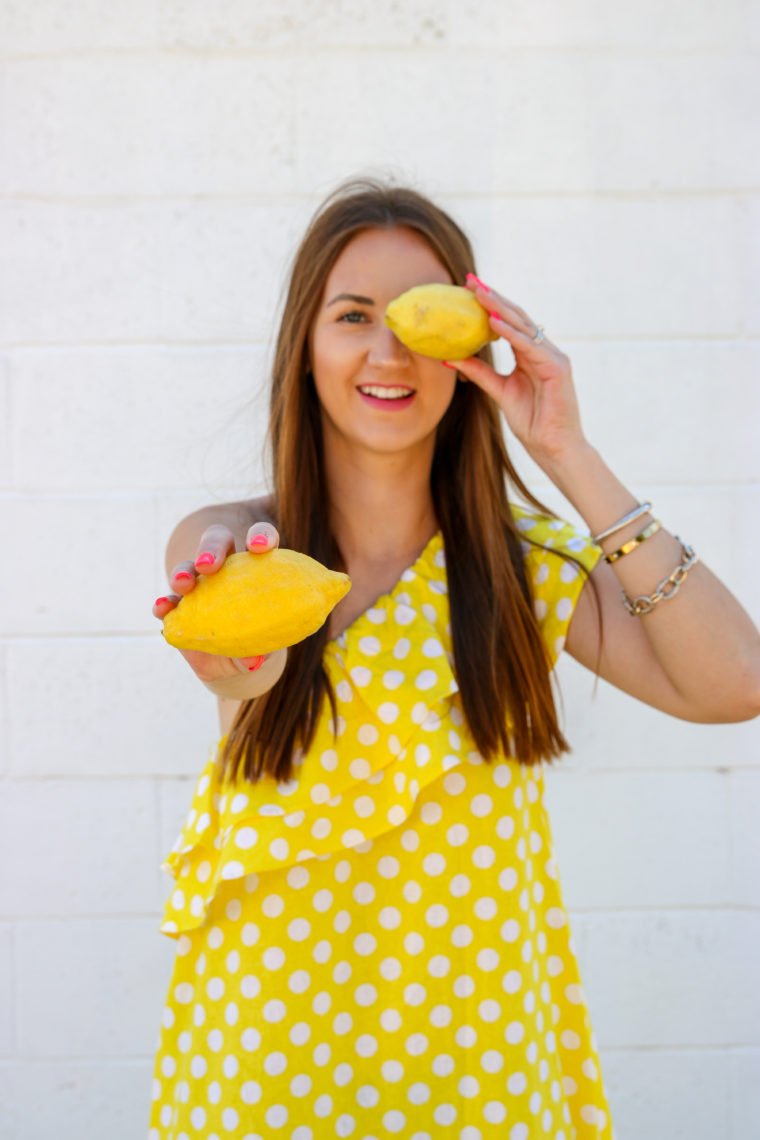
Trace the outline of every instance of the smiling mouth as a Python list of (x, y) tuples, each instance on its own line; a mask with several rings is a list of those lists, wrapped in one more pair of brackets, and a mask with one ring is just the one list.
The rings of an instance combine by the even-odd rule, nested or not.
[(390, 401), (404, 399), (414, 394), (414, 390), (406, 387), (388, 387), (373, 385), (363, 385), (358, 387), (358, 391), (365, 395)]

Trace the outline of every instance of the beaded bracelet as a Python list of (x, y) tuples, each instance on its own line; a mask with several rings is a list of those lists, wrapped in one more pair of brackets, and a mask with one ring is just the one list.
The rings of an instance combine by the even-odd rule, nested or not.
[[(628, 612), (633, 616), (639, 616), (650, 612), (658, 602), (672, 598), (678, 591), (688, 572), (698, 560), (696, 553), (677, 536), (675, 536), (681, 544), (683, 555), (682, 561), (669, 576), (661, 581), (653, 594), (649, 596), (640, 596), (631, 601), (623, 589), (622, 594), (623, 603)], [(673, 587), (666, 591), (667, 586)]]
[(625, 543), (617, 550), (604, 556), (605, 561), (610, 565), (631, 552), (661, 529), (661, 523), (658, 519), (651, 523), (639, 534), (634, 538)]

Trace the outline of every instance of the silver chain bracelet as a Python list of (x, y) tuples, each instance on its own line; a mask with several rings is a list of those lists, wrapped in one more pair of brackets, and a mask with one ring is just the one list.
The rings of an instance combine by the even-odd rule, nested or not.
[(623, 603), (627, 611), (633, 616), (639, 616), (650, 612), (657, 603), (675, 596), (688, 572), (699, 559), (697, 554), (677, 536), (675, 536), (681, 544), (683, 554), (683, 558), (681, 562), (670, 575), (661, 581), (652, 595), (648, 596), (640, 596), (631, 601), (623, 589), (622, 594)]

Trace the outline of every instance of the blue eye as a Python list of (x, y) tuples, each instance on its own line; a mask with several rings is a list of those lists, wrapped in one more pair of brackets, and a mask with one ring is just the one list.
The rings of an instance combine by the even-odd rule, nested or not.
[(338, 319), (339, 321), (347, 323), (359, 323), (366, 319), (366, 314), (360, 311), (352, 310), (341, 315)]

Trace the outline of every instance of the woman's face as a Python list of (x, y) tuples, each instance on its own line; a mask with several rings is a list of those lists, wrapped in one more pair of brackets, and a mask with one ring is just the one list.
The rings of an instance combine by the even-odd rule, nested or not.
[(425, 283), (452, 284), (451, 277), (424, 238), (411, 229), (401, 226), (389, 229), (370, 229), (357, 234), (342, 251), (329, 275), (309, 337), (310, 362), (321, 407), (326, 446), (332, 446), (339, 440), (379, 453), (394, 453), (424, 446), (432, 453), (435, 431), (455, 392), (455, 373), (438, 361), (407, 350), (382, 320), (388, 303), (406, 290)]

